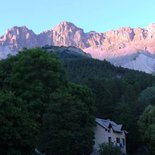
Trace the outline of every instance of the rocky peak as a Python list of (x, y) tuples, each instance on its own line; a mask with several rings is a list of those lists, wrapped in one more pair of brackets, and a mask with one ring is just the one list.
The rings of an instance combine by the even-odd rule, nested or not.
[(151, 23), (153, 24), (148, 25), (148, 27), (146, 29), (149, 31), (153, 31), (151, 30), (155, 31), (155, 23)]
[(148, 31), (148, 39), (151, 40), (155, 40), (155, 23), (151, 24), (145, 29)]
[(73, 46), (81, 48), (85, 48), (85, 35), (82, 29), (77, 27), (73, 24), (69, 22), (63, 21), (65, 22), (62, 22), (53, 28), (52, 32), (52, 36), (53, 44), (55, 45), (62, 46), (60, 45), (67, 46)]
[(24, 47), (32, 47), (36, 46), (36, 34), (31, 30), (30, 30), (25, 26), (20, 27), (14, 26), (16, 27), (13, 27), (7, 30), (4, 35), (0, 38), (0, 45), (5, 46), (9, 46), (11, 50), (19, 50), (23, 48)]
[(128, 42), (133, 40), (134, 36), (134, 32), (132, 28), (128, 27), (123, 27), (117, 30), (113, 30), (106, 32), (105, 33), (106, 38), (111, 40), (109, 41), (113, 43), (118, 42)]
[(66, 33), (66, 31), (71, 32), (79, 30), (83, 30), (77, 27), (73, 24), (69, 22), (65, 21), (64, 21), (62, 22), (53, 28), (53, 32), (54, 31), (61, 33), (65, 31)]
[(2, 35), (1, 39), (4, 37), (8, 37), (17, 36), (31, 34), (35, 35), (32, 30), (30, 30), (25, 26), (19, 27), (15, 26), (7, 30), (3, 36)]

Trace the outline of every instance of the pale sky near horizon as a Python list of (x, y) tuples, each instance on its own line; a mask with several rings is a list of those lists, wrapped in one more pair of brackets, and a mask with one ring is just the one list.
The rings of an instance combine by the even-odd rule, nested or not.
[(142, 27), (142, 28), (146, 27), (150, 24), (155, 22), (155, 1), (153, 0), (104, 0), (49, 0), (0, 0), (0, 7), (1, 5), (0, 14), (0, 36), (3, 35), (6, 30), (14, 26), (21, 26), (26, 25), (28, 28), (33, 30), (37, 34), (47, 29), (51, 29), (62, 21), (68, 21), (73, 23), (77, 26), (83, 28), (85, 32), (94, 31), (100, 32), (104, 32), (108, 30), (115, 29), (125, 26), (136, 27)]

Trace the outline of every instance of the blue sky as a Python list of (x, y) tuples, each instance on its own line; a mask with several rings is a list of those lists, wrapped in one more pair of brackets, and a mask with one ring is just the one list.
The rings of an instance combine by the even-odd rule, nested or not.
[(0, 14), (0, 36), (5, 32), (5, 30), (14, 26), (20, 26), (25, 25), (29, 28), (33, 30), (37, 34), (44, 30), (50, 29), (62, 21), (68, 21), (73, 23), (79, 27), (83, 28), (85, 32), (93, 30), (95, 31), (102, 32), (109, 30), (114, 29), (125, 26), (136, 27), (145, 27), (151, 23), (155, 23), (155, 1), (153, 0), (94, 0), (0, 0), (0, 7), (1, 5)]

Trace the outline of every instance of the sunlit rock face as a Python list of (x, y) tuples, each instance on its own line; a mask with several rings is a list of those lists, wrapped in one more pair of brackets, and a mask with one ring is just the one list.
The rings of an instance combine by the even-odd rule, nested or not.
[(43, 45), (41, 46), (47, 45), (64, 46), (73, 46), (78, 47), (82, 49), (83, 49), (87, 47), (85, 39), (86, 39), (85, 34), (82, 29), (77, 27), (73, 24), (68, 22), (61, 22), (59, 25), (55, 26), (52, 30), (44, 32), (40, 34), (39, 33), (38, 39), (39, 37), (38, 44), (39, 45)]
[(33, 47), (37, 46), (37, 36), (33, 31), (28, 29), (28, 28), (24, 26), (22, 27), (14, 27), (10, 29), (8, 29), (5, 33), (0, 39), (0, 46), (3, 47), (9, 47), (10, 50), (14, 52), (15, 52), (23, 48), (24, 47), (30, 48)]
[[(6, 31), (4, 35), (0, 39), (0, 58), (5, 58), (9, 54), (15, 54), (24, 47), (30, 48), (33, 47), (41, 47), (46, 45), (65, 46), (74, 46), (80, 48), (87, 53), (91, 54), (93, 58), (102, 59), (100, 60), (106, 59), (115, 65), (119, 65), (124, 67), (137, 69), (134, 67), (130, 67), (133, 66), (129, 62), (134, 60), (140, 61), (150, 61), (154, 60), (155, 50), (155, 24), (151, 24), (146, 28), (136, 28), (124, 27), (117, 30), (113, 30), (102, 33), (98, 33), (93, 31), (86, 33), (80, 28), (69, 22), (61, 22), (60, 24), (56, 25), (53, 29), (45, 31), (37, 35), (31, 30), (24, 26), (22, 27), (14, 27)], [(140, 54), (142, 54), (150, 58), (142, 59)], [(134, 61), (133, 65), (137, 62), (135, 61)], [(150, 72), (153, 71), (149, 68)], [(137, 56), (140, 55), (140, 57)], [(151, 63), (146, 63), (149, 64)], [(152, 69), (152, 64), (151, 67)], [(143, 67), (138, 67), (141, 68)], [(138, 69), (141, 70), (143, 69)]]

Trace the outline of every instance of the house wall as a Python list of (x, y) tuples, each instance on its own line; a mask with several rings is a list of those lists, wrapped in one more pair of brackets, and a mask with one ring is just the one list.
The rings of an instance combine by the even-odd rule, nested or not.
[[(97, 124), (96, 128), (95, 129), (95, 140), (94, 149), (100, 150), (99, 149), (99, 144), (105, 143), (109, 143), (109, 142), (108, 138), (111, 137), (111, 142), (115, 145), (119, 146), (120, 147), (122, 152), (125, 154), (126, 154), (126, 143), (125, 134), (124, 132), (120, 133), (117, 133), (113, 132), (113, 130), (111, 127), (110, 132), (106, 131), (105, 128), (104, 128), (101, 126)], [(120, 143), (118, 143), (116, 142), (116, 138), (120, 138)], [(123, 140), (121, 139), (124, 139), (125, 143), (125, 145), (123, 145)]]

